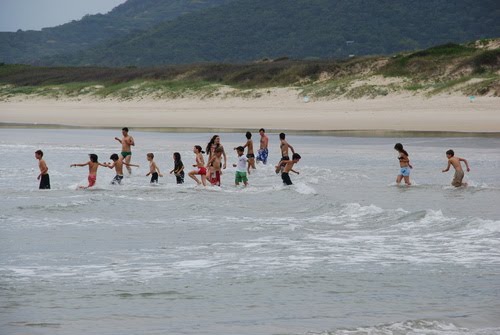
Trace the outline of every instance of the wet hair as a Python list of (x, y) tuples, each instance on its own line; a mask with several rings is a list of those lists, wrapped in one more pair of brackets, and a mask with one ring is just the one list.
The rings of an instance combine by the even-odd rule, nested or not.
[(286, 135), (284, 134), (286, 133), (280, 133), (279, 136), (280, 139), (283, 140), (284, 140)]
[(258, 131), (261, 132), (259, 131), (265, 132), (265, 130), (266, 129), (262, 128)]
[(119, 156), (115, 153), (111, 155), (110, 158), (111, 160), (116, 161), (119, 159)]
[(401, 153), (402, 153), (407, 156), (408, 156), (410, 155), (406, 152), (407, 151), (403, 149), (403, 145), (400, 143), (396, 143), (394, 147), (394, 149)]
[(302, 159), (301, 158), (301, 157), (298, 153), (294, 153), (292, 156), (292, 160)]
[(219, 146), (220, 147), (218, 147), (215, 149), (215, 153), (223, 153), (224, 151), (224, 149), (223, 148)]
[(98, 162), (98, 156), (95, 154), (89, 154), (90, 160), (90, 161), (94, 163)]
[(181, 156), (179, 152), (174, 152), (174, 154), (173, 154), (175, 162), (177, 162), (181, 161)]
[(200, 153), (204, 154), (205, 153), (202, 149), (202, 147), (198, 145), (195, 145), (194, 148), (196, 148)]
[(147, 153), (147, 157), (154, 158), (154, 154), (152, 153)]
[(451, 148), (450, 150), (446, 151), (446, 155), (449, 155), (453, 157), (454, 156), (454, 152)]
[[(219, 135), (213, 135), (211, 139), (207, 145), (206, 150), (207, 153), (210, 153), (211, 151), (211, 147), (215, 142), (215, 140), (218, 136), (219, 138)], [(203, 151), (202, 153), (204, 153)], [(218, 148), (218, 145), (217, 146)], [(201, 153), (201, 150), (200, 151)]]
[(129, 131), (128, 127), (124, 127), (123, 129), (122, 127), (122, 131), (124, 131), (129, 132)]
[(252, 135), (251, 132), (247, 131), (246, 134), (246, 138), (249, 139), (253, 136)]
[(38, 150), (34, 153), (40, 156), (41, 157), (43, 157), (43, 151), (42, 150)]
[(239, 146), (235, 149), (239, 152), (244, 152), (244, 148), (241, 146)]

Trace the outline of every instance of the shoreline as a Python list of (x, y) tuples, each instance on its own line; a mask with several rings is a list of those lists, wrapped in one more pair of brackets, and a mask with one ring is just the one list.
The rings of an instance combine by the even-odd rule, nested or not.
[[(284, 131), (288, 134), (307, 136), (322, 136), (345, 137), (378, 137), (382, 138), (386, 137), (390, 138), (397, 137), (439, 137), (472, 138), (476, 137), (481, 138), (500, 138), (500, 132), (471, 132), (449, 131), (423, 131), (401, 130), (368, 129), (350, 130), (301, 130), (279, 129), (271, 129), (267, 128), (265, 133), (272, 134), (277, 134)], [(180, 127), (134, 127), (133, 130), (143, 132), (174, 133), (239, 133), (247, 131), (258, 133), (259, 128), (202, 128), (188, 127), (184, 128)], [(0, 122), (0, 129), (65, 129), (88, 130), (115, 130), (120, 127), (77, 126), (58, 124), (36, 124), (14, 123), (4, 123)]]
[(448, 95), (427, 98), (420, 96), (394, 95), (373, 99), (339, 100), (318, 100), (305, 102), (297, 96), (296, 92), (287, 90), (277, 90), (271, 95), (262, 98), (252, 99), (235, 98), (227, 99), (187, 99), (159, 100), (147, 99), (127, 101), (83, 99), (79, 100), (61, 99), (30, 99), (26, 98), (0, 102), (0, 128), (30, 127), (47, 128), (81, 128), (114, 129), (126, 126), (138, 130), (172, 132), (236, 132), (264, 128), (268, 132), (282, 132), (322, 135), (355, 136), (392, 136), (414, 134), (418, 136), (487, 137), (500, 137), (500, 98), (490, 97), (477, 97), (474, 102), (470, 102), (468, 97)]

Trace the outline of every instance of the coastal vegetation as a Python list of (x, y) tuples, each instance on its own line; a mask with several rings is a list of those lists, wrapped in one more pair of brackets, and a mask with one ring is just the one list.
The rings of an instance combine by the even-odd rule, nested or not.
[(243, 64), (200, 64), (139, 68), (135, 67), (114, 68), (104, 67), (44, 67), (2, 64), (0, 68), (0, 98), (4, 100), (21, 96), (57, 98), (73, 98), (90, 97), (98, 99), (139, 99), (143, 98), (166, 99), (193, 97), (204, 99), (233, 97), (258, 98), (272, 93), (276, 89), (286, 88), (295, 91), (298, 97), (308, 97), (312, 99), (326, 99), (345, 98), (349, 99), (370, 98), (402, 93), (428, 96), (447, 93), (467, 95), (483, 95), (500, 96), (500, 39), (492, 39), (462, 44), (446, 44), (415, 52), (401, 53), (386, 57), (355, 57), (342, 60), (315, 60), (269, 59)]

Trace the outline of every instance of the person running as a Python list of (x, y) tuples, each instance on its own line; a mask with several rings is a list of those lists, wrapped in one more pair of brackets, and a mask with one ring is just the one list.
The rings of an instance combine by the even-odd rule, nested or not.
[[(124, 163), (130, 164), (132, 152), (131, 151), (131, 146), (135, 146), (135, 142), (133, 138), (133, 137), (128, 134), (129, 130), (127, 127), (123, 127), (125, 128), (122, 128), (122, 132), (123, 138), (121, 139), (115, 136), (115, 140), (122, 144), (122, 145), (121, 157)], [(131, 168), (127, 165), (127, 169), (130, 175), (132, 172)]]
[(36, 179), (40, 181), (39, 188), (40, 189), (50, 189), (50, 180), (48, 172), (48, 167), (44, 159), (43, 158), (43, 151), (38, 149), (35, 153), (35, 158), (39, 161), (38, 165), (40, 170), (40, 173)]
[[(281, 158), (280, 162), (290, 160), (289, 155), (289, 150), (291, 150), (293, 155), (293, 153), (295, 153), (293, 146), (292, 146), (286, 141), (286, 137), (285, 133), (280, 133), (279, 136), (280, 140), (280, 144)], [(283, 169), (285, 165), (283, 164), (278, 164), (275, 171), (277, 174), (284, 170)]]
[(291, 185), (293, 184), (289, 176), (289, 173), (292, 172), (299, 174), (299, 172), (294, 170), (293, 166), (300, 161), (301, 157), (298, 153), (293, 153), (292, 158), (292, 160), (282, 160), (277, 166), (277, 168), (282, 165), (284, 166), (281, 174), (282, 180), (285, 185)]
[(149, 167), (150, 169), (147, 175), (145, 176), (151, 176), (150, 184), (157, 184), (158, 182), (158, 177), (163, 177), (157, 165), (154, 161), (154, 154), (152, 153), (147, 153), (147, 159), (149, 163)]
[(123, 160), (115, 153), (110, 156), (110, 159), (114, 162), (106, 164), (107, 167), (111, 169), (115, 169), (116, 174), (114, 178), (112, 179), (111, 184), (114, 185), (118, 184), (120, 185), (124, 177), (123, 176), (123, 165), (128, 166), (139, 167), (139, 165), (130, 164), (123, 162)]
[(237, 151), (238, 157), (238, 162), (237, 164), (233, 164), (233, 167), (236, 167), (235, 182), (235, 186), (239, 186), (240, 182), (244, 183), (245, 187), (248, 186), (247, 167), (247, 163), (248, 159), (247, 158), (244, 154), (244, 147), (240, 146), (234, 149)]
[(410, 165), (409, 155), (406, 150), (403, 149), (403, 145), (401, 143), (397, 143), (394, 147), (395, 150), (399, 152), (398, 158), (400, 166), (400, 170), (396, 180), (396, 183), (399, 185), (404, 178), (404, 180), (406, 185), (409, 186), (411, 185), (410, 178), (410, 169), (414, 168)]
[[(196, 164), (192, 164), (194, 165), (192, 166), (197, 168), (188, 173), (189, 177), (193, 179), (197, 184), (198, 185), (203, 184), (203, 186), (206, 186), (206, 180), (207, 170), (205, 167), (203, 155), (201, 155), (205, 153), (199, 145), (195, 145), (193, 149), (193, 153), (195, 153), (196, 159)], [(196, 176), (196, 175), (200, 175), (201, 177), (201, 183)]]
[(102, 164), (98, 162), (98, 156), (95, 154), (89, 154), (89, 156), (90, 160), (88, 162), (79, 164), (71, 164), (70, 167), (78, 167), (89, 166), (88, 185), (87, 187), (81, 186), (79, 187), (85, 189), (93, 187), (95, 185), (97, 176), (97, 171), (99, 166), (107, 167), (107, 165), (106, 164)]
[(470, 172), (470, 168), (467, 160), (459, 157), (455, 157), (454, 151), (450, 149), (446, 152), (446, 156), (448, 160), (448, 164), (446, 168), (441, 172), (445, 172), (449, 171), (450, 167), (453, 166), (455, 170), (454, 178), (450, 184), (456, 187), (467, 186), (468, 184), (463, 181), (464, 176), (464, 172), (461, 165), (461, 162), (464, 162), (468, 173)]
[(268, 145), (269, 139), (267, 135), (265, 134), (265, 130), (266, 129), (262, 128), (259, 131), (260, 137), (261, 135), (260, 142), (260, 146), (256, 159), (257, 161), (261, 161), (265, 166), (267, 164), (268, 154)]
[(184, 171), (184, 167), (183, 163), (181, 159), (181, 156), (179, 152), (175, 152), (173, 155), (174, 163), (174, 169), (170, 171), (170, 174), (174, 174), (175, 175), (177, 184), (183, 184), (184, 182), (184, 175), (185, 177)]

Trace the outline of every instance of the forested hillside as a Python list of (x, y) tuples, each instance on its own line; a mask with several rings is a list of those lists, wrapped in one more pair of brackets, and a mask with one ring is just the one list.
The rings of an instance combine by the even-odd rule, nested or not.
[(237, 0), (221, 6), (181, 16), (174, 20), (159, 25), (142, 33), (133, 34), (77, 54), (68, 54), (45, 60), (45, 64), (125, 66), (131, 65), (144, 66), (200, 62), (237, 62), (250, 61), (268, 57), (273, 58), (284, 56), (298, 59), (325, 58), (344, 58), (350, 55), (374, 55), (389, 54), (403, 50), (414, 50), (440, 44), (500, 36), (500, 7), (497, 0), (464, 0), (456, 1), (440, 0), (400, 1), (388, 0), (373, 1), (361, 0)]
[(116, 38), (122, 37), (134, 32), (145, 30), (154, 26), (159, 23), (168, 21), (185, 14), (230, 2), (230, 0), (129, 0), (106, 14), (88, 15), (79, 20), (51, 28), (45, 28), (39, 31), (0, 32), (0, 62), (34, 64), (38, 63), (41, 58), (58, 54), (70, 52), (76, 52)]

